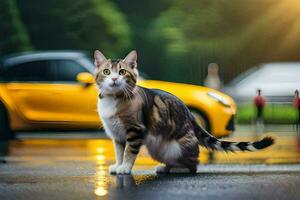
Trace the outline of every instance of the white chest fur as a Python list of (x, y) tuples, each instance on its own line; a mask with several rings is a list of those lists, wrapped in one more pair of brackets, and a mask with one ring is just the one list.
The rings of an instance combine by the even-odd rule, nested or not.
[(154, 136), (150, 133), (149, 133), (146, 139), (146, 146), (150, 155), (155, 159), (161, 162), (176, 166), (176, 160), (183, 155), (182, 154), (181, 148), (177, 141), (173, 140), (174, 141), (166, 141), (160, 136)]
[(114, 116), (117, 110), (118, 99), (111, 97), (104, 97), (106, 98), (98, 99), (98, 112), (101, 118), (110, 118)]
[(98, 113), (100, 117), (104, 127), (106, 134), (111, 138), (116, 139), (120, 141), (124, 141), (125, 139), (125, 132), (121, 120), (116, 116), (118, 101), (116, 98), (112, 97), (105, 97), (101, 99), (98, 99)]

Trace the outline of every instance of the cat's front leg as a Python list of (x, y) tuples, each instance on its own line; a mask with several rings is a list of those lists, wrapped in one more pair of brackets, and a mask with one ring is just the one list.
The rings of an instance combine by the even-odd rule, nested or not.
[(126, 145), (124, 153), (123, 161), (122, 165), (118, 166), (116, 172), (118, 174), (130, 174), (135, 161), (138, 153), (143, 142), (143, 138), (141, 133), (137, 131), (131, 130), (132, 131), (128, 131), (126, 135)]
[(115, 174), (118, 167), (122, 165), (124, 153), (125, 144), (123, 144), (115, 140), (113, 140), (115, 154), (116, 162), (115, 164), (109, 166), (109, 171), (111, 174)]

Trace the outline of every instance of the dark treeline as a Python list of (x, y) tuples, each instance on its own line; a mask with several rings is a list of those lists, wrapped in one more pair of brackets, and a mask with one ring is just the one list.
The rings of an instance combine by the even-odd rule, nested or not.
[(101, 50), (109, 57), (123, 57), (130, 49), (138, 49), (140, 68), (152, 78), (157, 79), (201, 84), (205, 76), (208, 63), (214, 62), (220, 65), (222, 79), (226, 82), (239, 73), (254, 65), (262, 62), (283, 61), (295, 61), (300, 59), (300, 7), (296, 0), (188, 0), (183, 1), (177, 0), (53, 0), (44, 1), (35, 0), (2, 0), (0, 4), (0, 54), (32, 50), (67, 49), (77, 49), (91, 52), (96, 48)]

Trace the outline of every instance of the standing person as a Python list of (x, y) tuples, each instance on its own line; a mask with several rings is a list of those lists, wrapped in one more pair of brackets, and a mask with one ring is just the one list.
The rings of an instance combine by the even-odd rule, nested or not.
[[(216, 90), (220, 90), (222, 86), (222, 83), (219, 76), (219, 68), (218, 64), (214, 63), (210, 63), (208, 66), (208, 71), (206, 79), (205, 78), (204, 84), (205, 86)], [(211, 163), (214, 159), (214, 151), (209, 150), (209, 160)]]
[(293, 101), (293, 104), (298, 111), (298, 118), (296, 122), (297, 133), (298, 131), (299, 133), (300, 125), (300, 102), (299, 91), (297, 90), (296, 89)]
[(219, 76), (219, 68), (218, 64), (214, 63), (210, 63), (208, 66), (208, 73), (206, 78), (204, 82), (204, 85), (207, 87), (212, 88), (216, 90), (220, 90), (222, 86), (222, 83)]
[(255, 96), (254, 100), (254, 104), (256, 108), (256, 116), (255, 123), (256, 121), (257, 131), (255, 132), (260, 132), (262, 131), (258, 131), (258, 127), (259, 128), (263, 129), (264, 123), (264, 113), (263, 113), (265, 105), (266, 105), (266, 101), (264, 97), (261, 95), (261, 91), (259, 88), (257, 91), (257, 96)]

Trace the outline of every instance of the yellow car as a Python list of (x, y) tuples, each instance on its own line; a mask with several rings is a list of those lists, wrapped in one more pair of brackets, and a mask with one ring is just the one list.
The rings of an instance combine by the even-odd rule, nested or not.
[[(14, 132), (40, 130), (77, 130), (98, 129), (102, 127), (97, 112), (96, 105), (98, 94), (93, 75), (94, 67), (92, 60), (83, 52), (67, 51), (45, 52), (37, 52), (14, 55), (2, 58), (0, 63), (0, 138), (12, 138)], [(145, 87), (152, 88), (158, 88), (169, 92), (180, 98), (191, 110), (199, 123), (218, 137), (226, 136), (232, 132), (234, 128), (234, 117), (236, 110), (235, 102), (228, 96), (220, 92), (204, 87), (186, 84), (149, 80), (139, 80), (138, 84)]]

